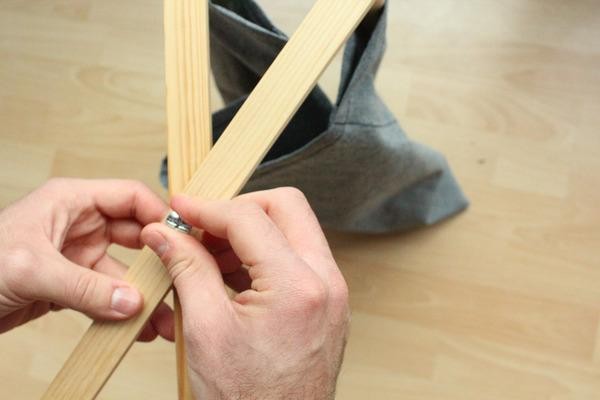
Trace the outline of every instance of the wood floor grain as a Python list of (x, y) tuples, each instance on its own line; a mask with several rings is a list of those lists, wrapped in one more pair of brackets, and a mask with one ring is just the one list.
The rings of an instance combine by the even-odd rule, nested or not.
[[(388, 52), (378, 80), (378, 88), (410, 136), (444, 152), (473, 204), (465, 214), (434, 227), (400, 235), (360, 236), (330, 232), (328, 236), (351, 289), (353, 326), (338, 392), (341, 399), (496, 400), (584, 400), (600, 398), (600, 6), (597, 0), (477, 0), (391, 0)], [(0, 11), (0, 207), (20, 197), (52, 176), (139, 178), (164, 196), (157, 179), (159, 161), (166, 151), (162, 2), (155, 0), (3, 0)], [(60, 312), (0, 336), (0, 397), (14, 399), (38, 398), (89, 324), (86, 318), (71, 312)], [(168, 399), (176, 397), (174, 349), (170, 343), (136, 344), (101, 394), (100, 399)], [(311, 1), (259, 0), (285, 32), (291, 33), (311, 6)], [(339, 56), (321, 79), (328, 95), (335, 97), (340, 63)], [(135, 258), (135, 253), (115, 248), (114, 253), (128, 262)], [(222, 104), (214, 92), (215, 109)]]

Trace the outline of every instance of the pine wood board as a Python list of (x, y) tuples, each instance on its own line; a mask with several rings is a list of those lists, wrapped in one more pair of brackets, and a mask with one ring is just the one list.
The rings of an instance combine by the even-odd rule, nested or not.
[[(208, 0), (164, 0), (165, 57), (166, 102), (167, 108), (169, 180), (170, 196), (181, 192), (212, 147), (212, 117), (210, 105), (210, 53)], [(175, 326), (176, 371), (178, 383), (178, 399), (183, 400), (193, 400), (193, 395), (188, 376), (187, 361), (183, 331), (183, 319), (181, 305), (176, 291), (173, 290), (173, 299)]]

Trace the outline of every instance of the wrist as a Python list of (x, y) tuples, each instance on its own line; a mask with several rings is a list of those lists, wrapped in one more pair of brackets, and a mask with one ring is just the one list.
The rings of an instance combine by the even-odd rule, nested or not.
[(232, 382), (231, 378), (224, 380), (228, 382), (216, 382), (212, 384), (208, 384), (205, 382), (197, 382), (192, 386), (198, 389), (194, 391), (197, 398), (225, 400), (333, 400), (335, 397), (335, 391), (336, 387), (335, 380), (328, 377), (313, 377), (304, 376), (295, 379), (287, 378), (277, 379), (267, 382), (262, 379), (257, 380), (261, 382), (249, 382), (245, 379), (239, 377)]

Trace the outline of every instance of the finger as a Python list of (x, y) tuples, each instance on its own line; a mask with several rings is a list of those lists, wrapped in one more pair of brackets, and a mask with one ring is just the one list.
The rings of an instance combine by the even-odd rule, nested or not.
[(83, 206), (93, 206), (107, 216), (114, 219), (124, 219), (133, 218), (143, 225), (159, 221), (168, 213), (168, 208), (164, 202), (144, 184), (138, 181), (124, 180), (61, 180), (58, 184), (68, 186), (70, 190), (75, 190), (81, 194), (81, 198), (90, 203)]
[[(142, 334), (138, 340), (152, 338), (151, 341), (157, 334), (169, 341), (174, 341), (174, 320), (172, 309), (165, 303), (161, 303), (153, 314), (148, 325), (144, 329), (145, 333)], [(124, 277), (127, 271), (127, 266), (106, 253), (96, 264), (92, 269), (115, 278), (120, 278)]]
[(172, 342), (175, 340), (174, 321), (174, 317), (173, 310), (165, 303), (161, 303), (153, 314), (150, 323), (159, 336), (167, 340)]
[(210, 253), (193, 237), (157, 223), (146, 226), (141, 235), (142, 241), (152, 249), (160, 258), (172, 277), (174, 285), (178, 293), (184, 315), (184, 321), (201, 321), (213, 327), (219, 324), (231, 311), (231, 306), (218, 265)]
[(288, 265), (290, 260), (295, 256), (285, 237), (266, 214), (263, 209), (254, 203), (230, 201), (202, 201), (177, 195), (172, 202), (172, 206), (182, 217), (185, 221), (222, 239), (227, 239), (242, 263), (250, 267), (262, 265), (271, 265), (276, 261), (283, 268)]
[(317, 254), (331, 257), (331, 252), (325, 236), (316, 216), (304, 194), (298, 189), (288, 187), (250, 193), (239, 196), (236, 200), (258, 203), (282, 232), (296, 252), (301, 255), (308, 254)]
[(151, 323), (148, 323), (143, 329), (141, 333), (138, 336), (136, 340), (139, 342), (151, 342), (151, 341), (155, 340), (158, 335), (157, 331)]
[(60, 254), (56, 255), (50, 252), (39, 256), (38, 266), (32, 266), (34, 273), (25, 271), (25, 276), (18, 278), (27, 283), (20, 287), (24, 295), (32, 299), (50, 302), (85, 313), (93, 318), (118, 320), (128, 318), (136, 314), (141, 310), (143, 303), (141, 293), (126, 282), (80, 266), (69, 261)]
[[(316, 272), (312, 269), (307, 260), (299, 256), (290, 245), (287, 239), (259, 204), (251, 201), (238, 200), (230, 201), (202, 201), (182, 196), (177, 196), (172, 201), (172, 207), (189, 223), (205, 230), (215, 236), (228, 239), (234, 251), (244, 265), (248, 266), (250, 275), (253, 280), (253, 288), (260, 291), (275, 289), (282, 293), (299, 281), (306, 279), (312, 279)], [(328, 273), (323, 272), (321, 278), (325, 280)]]
[(154, 312), (150, 320), (146, 325), (136, 340), (142, 342), (150, 342), (154, 340), (159, 336), (160, 336), (166, 340), (173, 342), (175, 340), (174, 325), (174, 318), (172, 309), (166, 303), (161, 303)]
[(109, 241), (111, 243), (117, 244), (128, 248), (137, 249), (141, 248), (142, 246), (139, 236), (143, 227), (140, 223), (135, 220), (129, 219), (114, 219), (108, 221), (106, 229)]
[(117, 279), (122, 279), (125, 275), (128, 269), (126, 265), (109, 255), (110, 254), (105, 253), (94, 265), (92, 268), (93, 270)]
[(336, 284), (343, 279), (340, 271), (334, 259), (326, 238), (320, 225), (305, 196), (300, 190), (293, 188), (279, 188), (271, 190), (250, 193), (239, 196), (236, 200), (246, 202), (253, 202), (260, 205), (285, 236), (293, 249), (322, 280), (330, 284)]

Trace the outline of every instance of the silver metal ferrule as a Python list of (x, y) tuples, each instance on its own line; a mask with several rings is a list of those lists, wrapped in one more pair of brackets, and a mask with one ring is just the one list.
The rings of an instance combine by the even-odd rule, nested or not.
[(167, 217), (165, 221), (166, 225), (183, 233), (190, 234), (192, 230), (192, 226), (186, 223), (181, 218), (177, 212), (171, 211)]

